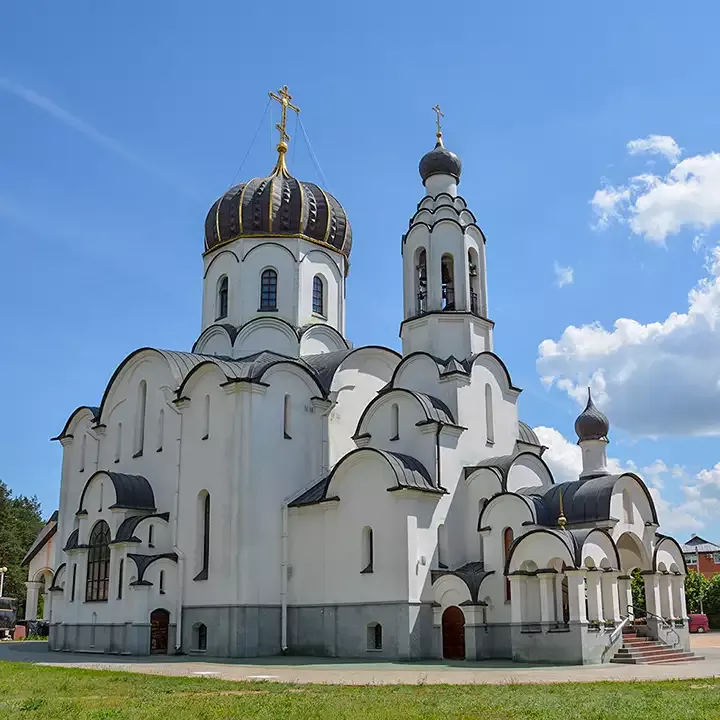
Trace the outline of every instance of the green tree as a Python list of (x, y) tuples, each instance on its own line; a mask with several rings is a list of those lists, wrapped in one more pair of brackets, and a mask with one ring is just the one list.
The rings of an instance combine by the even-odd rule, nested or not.
[(685, 588), (687, 609), (688, 613), (699, 613), (701, 608), (701, 600), (702, 598), (704, 608), (705, 599), (709, 582), (703, 575), (693, 570), (689, 570), (685, 582)]
[(720, 614), (720, 574), (715, 574), (711, 579), (705, 579), (704, 608), (705, 614), (712, 615), (716, 615)]
[(631, 576), (632, 578), (631, 585), (633, 604), (635, 608), (645, 610), (646, 606), (645, 591), (644, 578), (640, 569), (637, 568), (632, 571)]
[(0, 566), (5, 566), (9, 569), (5, 577), (3, 595), (17, 598), (19, 606), (24, 606), (26, 591), (27, 569), (20, 566), (23, 558), (43, 526), (39, 502), (36, 497), (29, 498), (25, 496), (13, 497), (12, 493), (4, 482), (0, 480)]

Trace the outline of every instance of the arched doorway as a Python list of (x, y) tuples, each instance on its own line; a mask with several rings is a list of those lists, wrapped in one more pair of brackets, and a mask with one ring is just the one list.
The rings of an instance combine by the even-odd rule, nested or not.
[(458, 606), (450, 606), (443, 611), (442, 620), (443, 658), (451, 660), (465, 660), (465, 621), (463, 612)]
[(169, 619), (169, 612), (164, 609), (157, 609), (152, 612), (150, 617), (151, 631), (151, 653), (156, 654), (166, 654), (168, 649)]

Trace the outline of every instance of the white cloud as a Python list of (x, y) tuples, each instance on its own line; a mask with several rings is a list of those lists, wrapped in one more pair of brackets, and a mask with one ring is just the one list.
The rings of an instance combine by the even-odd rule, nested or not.
[(645, 138), (632, 140), (626, 144), (629, 155), (646, 154), (660, 154), (666, 157), (672, 164), (676, 163), (682, 151), (675, 140), (672, 136), (652, 135)]
[(713, 359), (720, 357), (720, 248), (716, 247), (710, 255), (707, 267), (708, 273), (689, 294), (687, 313), (673, 312), (663, 320), (645, 324), (626, 318), (617, 319), (611, 331), (597, 323), (567, 327), (558, 340), (547, 339), (540, 343), (537, 368), (546, 387), (555, 387), (565, 392), (580, 405), (584, 402), (586, 387), (591, 385), (596, 402), (610, 418), (611, 424), (639, 436), (688, 435), (720, 435), (720, 365)]
[(592, 206), (597, 218), (595, 229), (603, 229), (607, 227), (615, 220), (622, 220), (622, 212), (624, 208), (630, 200), (630, 190), (627, 188), (619, 188), (607, 185), (596, 191), (591, 201)]
[[(715, 525), (720, 519), (720, 463), (710, 470), (703, 470), (691, 479), (681, 467), (669, 468), (663, 460), (658, 459), (650, 465), (638, 470), (632, 462), (624, 464), (615, 458), (608, 457), (608, 469), (612, 474), (630, 470), (641, 476), (648, 486), (658, 513), (661, 532), (678, 535), (678, 540), (683, 541), (685, 536)], [(560, 432), (553, 428), (541, 426), (533, 429), (542, 443), (549, 448), (543, 456), (557, 483), (577, 480), (582, 468), (581, 448), (566, 439)], [(664, 498), (660, 491), (672, 483), (680, 487), (684, 500), (675, 505)]]
[[(720, 153), (710, 153), (686, 158), (676, 164), (663, 176), (646, 173), (635, 176), (618, 186), (605, 182), (590, 201), (597, 219), (594, 228), (602, 230), (615, 221), (628, 224), (632, 233), (642, 236), (652, 243), (663, 244), (668, 236), (686, 229), (705, 231), (720, 223), (720, 203), (716, 200), (720, 194)], [(644, 139), (631, 141), (628, 145), (628, 151), (632, 154), (643, 152), (661, 153), (675, 163), (679, 156), (680, 149), (674, 139), (668, 136), (652, 136)]]
[(574, 272), (573, 268), (569, 266), (567, 267), (560, 266), (556, 260), (554, 263), (555, 283), (559, 289), (567, 285), (573, 284), (574, 280)]
[(154, 175), (192, 199), (197, 199), (193, 192), (178, 182), (177, 178), (158, 167), (125, 147), (119, 142), (98, 130), (90, 124), (59, 106), (51, 99), (6, 78), (0, 76), (0, 89), (23, 100), (41, 110), (54, 119), (86, 137), (90, 141), (150, 174)]

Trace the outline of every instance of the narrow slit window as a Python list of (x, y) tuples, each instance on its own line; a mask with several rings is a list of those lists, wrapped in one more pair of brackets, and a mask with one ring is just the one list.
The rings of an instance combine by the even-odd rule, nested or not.
[(158, 420), (157, 437), (157, 444), (156, 451), (160, 453), (163, 449), (164, 433), (164, 409), (160, 409)]
[(394, 403), (391, 407), (391, 431), (390, 440), (394, 441), (399, 439), (399, 408), (398, 404)]
[(103, 508), (104, 492), (104, 483), (102, 482), (100, 483), (99, 496), (99, 505), (98, 512), (102, 512)]
[(260, 310), (277, 310), (277, 272), (272, 269), (267, 269), (262, 273), (261, 280), (261, 297)]
[(222, 276), (218, 284), (216, 319), (222, 319), (227, 317), (228, 313), (228, 306), (229, 284), (227, 276)]
[[(506, 565), (510, 548), (514, 540), (514, 534), (512, 528), (508, 527), (503, 531), (503, 564)], [(511, 600), (511, 585), (510, 580), (507, 576), (505, 579), (505, 599), (507, 603)]]
[(284, 439), (292, 439), (291, 432), (291, 397), (287, 393), (284, 397), (283, 414), (283, 435)]
[(80, 465), (79, 472), (84, 472), (85, 468), (87, 447), (87, 436), (88, 435), (84, 434), (82, 439)]
[(71, 593), (70, 602), (74, 602), (75, 598), (76, 588), (77, 566), (76, 564), (73, 564), (72, 578), (71, 587)]
[(154, 526), (151, 524), (148, 529), (148, 546), (151, 548), (155, 547), (154, 546)]
[(135, 423), (134, 452), (134, 458), (143, 455), (147, 402), (147, 384), (145, 380), (141, 380), (138, 386)]
[(124, 559), (120, 559), (119, 563), (118, 576), (118, 586), (117, 599), (122, 599), (123, 595), (123, 585), (124, 563)]
[(210, 535), (211, 529), (210, 522), (211, 518), (210, 513), (210, 496), (205, 490), (198, 495), (198, 504), (197, 525), (198, 529), (197, 564), (198, 572), (193, 580), (207, 580), (209, 571), (210, 543)]
[(203, 431), (202, 440), (208, 440), (210, 433), (210, 396), (206, 395), (204, 400), (203, 417)]
[(159, 594), (165, 594), (165, 572), (164, 570), (160, 570), (159, 575)]
[(491, 384), (487, 383), (485, 386), (485, 403), (486, 425), (486, 434), (487, 444), (494, 445), (494, 423), (493, 400)]
[(362, 544), (361, 568), (362, 566), (361, 574), (374, 573), (374, 546), (373, 531), (371, 527), (367, 526), (363, 528), (361, 540)]
[(122, 449), (122, 424), (120, 421), (117, 425), (116, 434), (116, 440), (115, 455), (114, 462), (119, 463), (121, 455)]
[(444, 569), (448, 567), (447, 563), (448, 559), (447, 554), (447, 532), (445, 524), (443, 523), (438, 526), (437, 535), (437, 559), (439, 568)]

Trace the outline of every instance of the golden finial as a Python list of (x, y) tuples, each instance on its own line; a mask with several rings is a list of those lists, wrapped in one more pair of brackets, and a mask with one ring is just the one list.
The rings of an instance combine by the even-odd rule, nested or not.
[(564, 516), (563, 507), (563, 495), (562, 488), (560, 488), (559, 502), (560, 506), (559, 516), (557, 521), (560, 528), (563, 529), (565, 528), (567, 521), (566, 517)]
[(277, 148), (279, 155), (278, 160), (272, 174), (277, 175), (283, 175), (289, 178), (289, 173), (286, 167), (285, 160), (285, 155), (287, 151), (290, 138), (286, 130), (288, 108), (299, 114), (300, 108), (290, 102), (293, 98), (289, 93), (287, 85), (284, 85), (276, 94), (270, 90), (269, 95), (270, 98), (279, 102), (281, 106), (281, 121), (275, 125), (280, 134), (280, 139)]
[(443, 146), (442, 133), (441, 118), (445, 116), (441, 109), (438, 103), (432, 109), (436, 114), (436, 120), (437, 130), (436, 135), (438, 144)]

